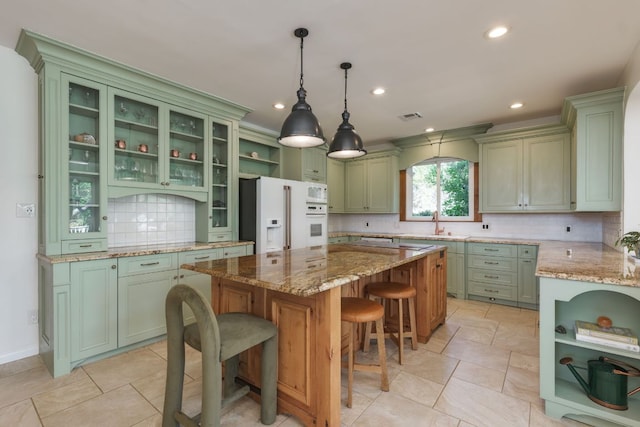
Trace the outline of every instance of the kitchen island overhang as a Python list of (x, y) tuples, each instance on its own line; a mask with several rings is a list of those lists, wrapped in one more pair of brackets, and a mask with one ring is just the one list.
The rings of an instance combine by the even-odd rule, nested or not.
[[(364, 297), (364, 289), (367, 283), (392, 280), (409, 284), (417, 289), (416, 306), (418, 336), (419, 342), (426, 342), (435, 328), (444, 322), (446, 315), (446, 247), (426, 245), (412, 245), (411, 247), (391, 243), (371, 245), (361, 244), (334, 244), (181, 265), (182, 268), (211, 275), (212, 305), (216, 313), (235, 311), (249, 312), (272, 321), (279, 327), (278, 374), (278, 412), (296, 415), (305, 425), (340, 425), (341, 394), (340, 381), (341, 355), (346, 348), (346, 339), (342, 331), (340, 317), (340, 298), (344, 296)], [(241, 360), (242, 379), (259, 388), (259, 354), (253, 348)]]

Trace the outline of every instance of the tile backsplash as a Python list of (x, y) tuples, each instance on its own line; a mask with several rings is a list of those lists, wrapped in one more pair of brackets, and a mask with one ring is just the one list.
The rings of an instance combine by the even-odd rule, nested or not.
[(184, 197), (169, 195), (149, 194), (114, 198), (109, 198), (108, 203), (108, 247), (139, 246), (170, 243), (195, 242), (195, 201)]

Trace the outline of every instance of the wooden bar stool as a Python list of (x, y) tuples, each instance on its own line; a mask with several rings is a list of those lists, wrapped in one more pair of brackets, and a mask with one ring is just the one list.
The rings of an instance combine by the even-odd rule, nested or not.
[[(277, 327), (267, 320), (245, 313), (227, 313), (216, 316), (207, 300), (202, 293), (187, 285), (175, 285), (168, 293), (165, 304), (167, 324), (167, 373), (162, 427), (176, 427), (180, 425), (190, 427), (219, 427), (221, 408), (245, 395), (249, 390), (249, 385), (239, 386), (235, 381), (240, 353), (256, 345), (262, 344), (260, 391), (261, 409), (261, 423), (272, 424), (276, 421), (277, 403)], [(185, 360), (185, 342), (202, 353), (202, 412), (194, 417), (187, 416), (182, 410), (182, 400)], [(190, 307), (197, 322), (185, 326), (183, 320), (183, 302)], [(225, 362), (225, 376), (222, 382), (222, 362)]]
[[(389, 391), (389, 382), (386, 364), (386, 355), (384, 341), (383, 326), (382, 319), (384, 315), (384, 308), (379, 304), (368, 299), (351, 297), (343, 297), (341, 300), (341, 321), (351, 323), (348, 333), (348, 390), (347, 407), (352, 408), (352, 395), (353, 373), (354, 370), (377, 372), (381, 374), (381, 389), (384, 391)], [(354, 354), (355, 350), (354, 345), (357, 323), (365, 323), (376, 322), (376, 330), (378, 334), (379, 365), (363, 364), (355, 363), (354, 358)]]
[[(392, 339), (399, 346), (399, 364), (402, 364), (404, 351), (404, 339), (407, 337), (411, 339), (412, 350), (417, 350), (417, 334), (415, 310), (415, 303), (416, 289), (410, 285), (394, 282), (374, 282), (367, 285), (365, 291), (369, 298), (374, 299), (378, 298), (383, 301), (383, 305), (386, 311), (388, 299), (397, 301), (398, 307), (398, 311), (397, 318), (385, 319), (387, 330), (384, 336)], [(364, 351), (368, 351), (371, 337), (371, 324), (367, 324), (364, 341)], [(407, 301), (409, 312), (409, 329), (405, 330), (406, 326), (404, 322), (404, 301)], [(392, 330), (395, 325), (397, 330)]]

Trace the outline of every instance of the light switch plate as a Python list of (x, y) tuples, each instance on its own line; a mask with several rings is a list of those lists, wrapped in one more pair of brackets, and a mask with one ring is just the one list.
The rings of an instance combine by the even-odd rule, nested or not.
[(16, 217), (21, 218), (31, 218), (35, 217), (35, 204), (33, 203), (17, 203), (16, 206)]

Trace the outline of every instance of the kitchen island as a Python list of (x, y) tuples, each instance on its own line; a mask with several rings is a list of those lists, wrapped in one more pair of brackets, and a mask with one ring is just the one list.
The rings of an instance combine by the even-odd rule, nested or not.
[[(278, 369), (278, 412), (293, 414), (307, 426), (340, 426), (341, 395), (340, 380), (341, 356), (346, 348), (347, 343), (341, 327), (340, 312), (340, 299), (344, 296), (363, 296), (365, 285), (373, 281), (392, 280), (409, 284), (417, 288), (416, 305), (418, 340), (426, 342), (434, 329), (444, 322), (446, 314), (446, 248), (435, 246), (363, 243), (320, 246), (181, 265), (182, 268), (212, 275), (212, 305), (216, 313), (235, 311), (248, 312), (270, 320), (278, 326), (279, 336)], [(255, 348), (243, 355), (240, 365), (242, 379), (259, 388), (259, 349)]]

